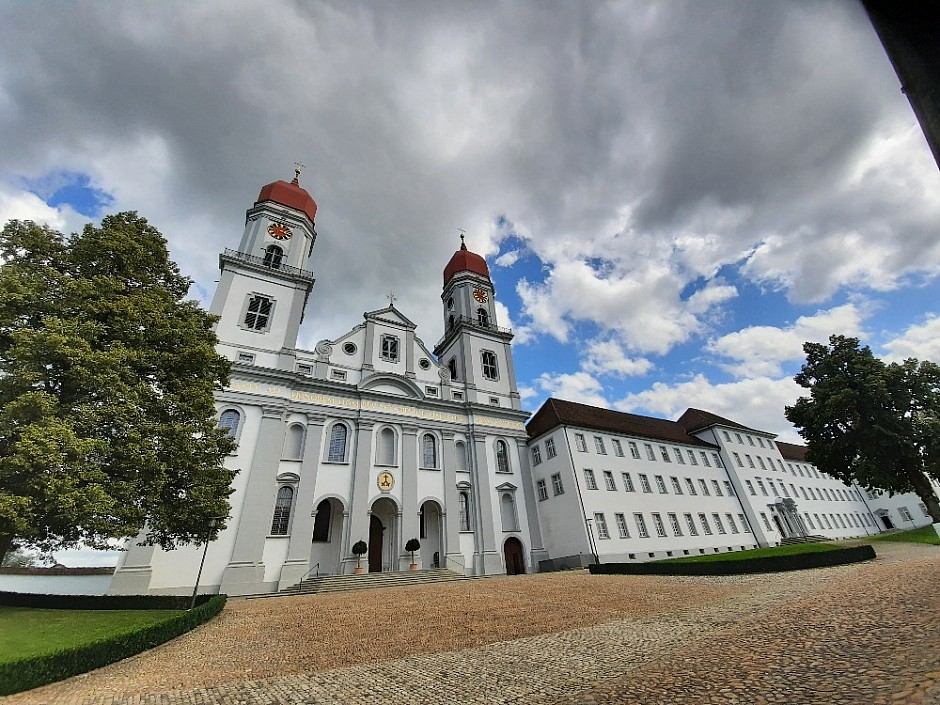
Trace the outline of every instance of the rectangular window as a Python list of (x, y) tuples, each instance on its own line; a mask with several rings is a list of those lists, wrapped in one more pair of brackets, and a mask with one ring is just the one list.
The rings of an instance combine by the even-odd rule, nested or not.
[(675, 513), (669, 513), (668, 516), (672, 530), (675, 536), (682, 536), (683, 534), (679, 521)]
[(585, 438), (583, 434), (579, 433), (575, 433), (576, 448), (580, 452), (586, 452), (587, 448)]
[(804, 515), (806, 522), (810, 528), (810, 529), (815, 530), (816, 528), (809, 513), (804, 511)]
[(707, 484), (704, 479), (698, 479), (700, 489), (703, 496), (710, 496), (710, 492)]
[(785, 472), (785, 471), (782, 460), (778, 458), (777, 461), (777, 463), (781, 472)]
[(653, 513), (652, 517), (655, 529), (658, 537), (666, 537), (665, 527), (660, 514), (658, 513)]
[(782, 491), (784, 496), (788, 498), (790, 497), (789, 491), (787, 489), (785, 483), (781, 482), (780, 485)]
[(497, 380), (498, 376), (497, 359), (495, 353), (484, 349), (481, 353), (482, 368), (484, 378), (491, 380)]
[(551, 477), (553, 488), (553, 492), (555, 496), (560, 495), (564, 493), (564, 490), (562, 480), (560, 473), (554, 473)]
[(739, 512), (738, 516), (742, 529), (746, 533), (750, 533), (749, 525), (744, 514)]
[(684, 458), (681, 449), (674, 447), (673, 449), (676, 460), (679, 464), (685, 464)]
[(690, 513), (685, 513), (684, 516), (689, 532), (690, 536), (698, 536), (698, 531), (694, 521), (693, 515)]
[(537, 480), (537, 492), (539, 501), (543, 501), (548, 499), (548, 492), (545, 479)]
[(594, 436), (594, 442), (597, 454), (606, 455), (606, 449), (603, 440), (603, 438), (598, 436)]
[(639, 476), (641, 488), (644, 493), (650, 493), (652, 492), (650, 484), (647, 475), (640, 473)]
[(733, 487), (731, 482), (725, 479), (724, 483), (727, 496), (733, 497), (734, 496), (734, 492)]
[(760, 469), (765, 470), (767, 469), (763, 460), (760, 456), (757, 456), (757, 461), (759, 465)]
[(768, 496), (768, 493), (763, 483), (760, 479), (756, 479), (756, 482), (763, 496)]
[(458, 401), (462, 400), (463, 398), (463, 393), (464, 392), (456, 390), (452, 391), (452, 399)]
[(726, 532), (720, 516), (718, 513), (713, 513), (712, 518), (715, 524), (717, 530), (719, 534), (725, 534)]
[(538, 444), (535, 444), (531, 449), (533, 465), (538, 465), (542, 462), (541, 457), (541, 453), (540, 448)]
[(703, 451), (700, 451), (700, 455), (702, 462), (702, 464), (706, 467), (711, 467), (707, 454)]
[(773, 530), (765, 512), (760, 512), (760, 516), (765, 526), (766, 530), (771, 531)]
[(612, 439), (612, 443), (616, 457), (624, 457), (624, 453), (622, 447), (622, 445), (620, 441), (616, 439)]
[(903, 506), (898, 508), (898, 512), (902, 520), (907, 521), (911, 521), (913, 520), (912, 516), (909, 511), (906, 507)]
[(693, 482), (692, 478), (685, 478), (686, 485), (688, 489), (689, 495), (697, 495), (697, 493), (694, 482)]
[(625, 492), (635, 492), (635, 488), (632, 479), (631, 474), (627, 472), (622, 472), (622, 479), (624, 486)]
[(756, 445), (755, 444), (753, 438), (749, 435), (745, 436), (747, 437), (748, 443), (752, 446)]
[(585, 469), (583, 470), (586, 488), (589, 490), (597, 490), (597, 486), (593, 470), (589, 469)]
[(307, 364), (298, 364), (297, 369), (298, 373), (308, 375), (312, 373), (312, 369), (311, 365)]
[(751, 456), (747, 454), (745, 454), (745, 458), (750, 468), (756, 468), (756, 467)]
[(643, 538), (648, 538), (649, 534), (646, 526), (644, 516), (640, 513), (634, 513), (634, 519), (638, 534), (638, 537)]
[(675, 494), (679, 495), (683, 494), (682, 486), (678, 478), (674, 476), (670, 478)]
[(434, 397), (438, 396), (438, 391), (436, 387), (428, 386), (425, 387), (425, 392), (427, 396), (431, 396)]
[(629, 441), (628, 444), (631, 454), (632, 459), (640, 459), (640, 454), (636, 443), (632, 441)]
[(549, 459), (556, 457), (556, 452), (554, 443), (553, 438), (548, 438), (545, 442), (546, 452), (548, 460)]
[(722, 435), (723, 433), (724, 440), (730, 442), (731, 440), (729, 433), (725, 430), (722, 430)]
[(651, 461), (655, 461), (656, 459), (655, 455), (654, 450), (651, 444), (645, 443), (644, 446), (646, 451), (647, 459)]
[(661, 456), (664, 462), (669, 463), (671, 462), (671, 459), (668, 450), (666, 446), (660, 445), (659, 448)]
[(741, 434), (736, 432), (735, 435), (736, 439), (739, 444), (743, 444), (744, 442), (742, 437)]
[(381, 335), (381, 358), (384, 360), (397, 363), (399, 360), (399, 340), (396, 336), (388, 335)]
[(737, 452), (733, 452), (732, 454), (735, 461), (738, 467), (744, 467), (739, 454)]
[(698, 465), (695, 455), (693, 451), (687, 448), (687, 452), (689, 460), (691, 465)]
[(711, 482), (716, 496), (723, 496), (721, 485), (718, 480), (713, 479)]
[(346, 381), (347, 374), (345, 370), (331, 369), (331, 379), (342, 381)]
[(751, 480), (745, 480), (745, 484), (749, 492), (752, 496), (756, 496), (756, 492), (755, 491), (752, 483)]
[(595, 513), (594, 516), (599, 540), (600, 539), (609, 539), (610, 537), (605, 517), (603, 513)]
[(767, 480), (770, 490), (773, 495), (777, 495), (778, 493), (775, 485), (772, 479), (768, 478)]
[(759, 446), (763, 448), (764, 446), (763, 440), (759, 437), (757, 439)]
[(273, 305), (273, 300), (267, 297), (255, 295), (250, 298), (248, 304), (244, 320), (244, 327), (252, 330), (264, 332), (268, 329)]
[(703, 529), (703, 533), (706, 535), (711, 535), (712, 531), (707, 519), (706, 513), (699, 513), (698, 517)]
[(251, 353), (239, 352), (238, 355), (238, 362), (243, 363), (249, 364), (253, 364), (255, 360), (255, 355)]
[(663, 476), (657, 475), (654, 477), (659, 493), (666, 494), (667, 492), (666, 484), (665, 484)]
[(732, 513), (726, 513), (726, 517), (727, 521), (732, 533), (736, 534), (740, 532), (739, 531), (733, 517)]
[(629, 530), (627, 524), (624, 513), (616, 513), (615, 516), (618, 528), (620, 538), (630, 538)]
[(616, 486), (612, 471), (603, 471), (606, 489), (610, 491), (616, 491)]

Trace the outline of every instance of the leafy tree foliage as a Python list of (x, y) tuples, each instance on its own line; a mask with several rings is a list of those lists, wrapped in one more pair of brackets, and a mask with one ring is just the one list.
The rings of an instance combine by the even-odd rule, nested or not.
[(31, 222), (10, 221), (0, 237), (0, 558), (14, 541), (48, 550), (81, 543), (104, 548), (111, 539), (135, 536), (146, 524), (149, 542), (169, 548), (177, 544), (204, 540), (211, 518), (228, 516), (228, 497), (234, 472), (222, 466), (223, 457), (233, 449), (233, 440), (217, 426), (212, 392), (227, 383), (229, 363), (216, 354), (212, 317), (186, 298), (190, 282), (171, 261), (162, 235), (134, 212), (105, 217), (100, 227), (86, 226), (83, 232), (69, 237)]
[(932, 362), (909, 359), (902, 363), (887, 364), (875, 357), (867, 346), (860, 349), (858, 339), (835, 335), (830, 337), (828, 346), (809, 342), (803, 345), (808, 359), (794, 380), (811, 393), (786, 409), (786, 416), (798, 429), (807, 444), (807, 459), (821, 470), (846, 482), (854, 481), (869, 489), (878, 488), (894, 493), (917, 492), (935, 521), (940, 521), (940, 505), (928, 478), (940, 481), (940, 366)]

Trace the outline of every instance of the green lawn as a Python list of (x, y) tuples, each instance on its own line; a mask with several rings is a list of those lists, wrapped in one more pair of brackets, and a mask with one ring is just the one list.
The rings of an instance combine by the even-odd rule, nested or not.
[(716, 553), (670, 559), (655, 562), (691, 563), (734, 561), (768, 557), (832, 551), (843, 548), (842, 546), (826, 543), (806, 543), (731, 552)]
[(17, 658), (51, 652), (62, 648), (83, 644), (116, 634), (128, 631), (138, 626), (152, 624), (179, 613), (179, 610), (86, 610), (40, 609), (0, 606), (0, 664)]
[(940, 545), (940, 536), (938, 536), (932, 525), (930, 525), (917, 529), (897, 533), (871, 537), (871, 541), (906, 542), (910, 542)]

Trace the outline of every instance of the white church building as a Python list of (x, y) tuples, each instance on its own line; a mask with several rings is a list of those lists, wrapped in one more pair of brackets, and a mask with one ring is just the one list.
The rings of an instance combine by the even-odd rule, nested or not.
[[(297, 179), (290, 182), (276, 181), (263, 187), (250, 210), (239, 245), (220, 254), (221, 278), (210, 309), (217, 317), (218, 352), (234, 362), (229, 387), (215, 396), (220, 423), (238, 440), (237, 450), (224, 461), (237, 472), (227, 526), (207, 548), (199, 590), (239, 595), (273, 592), (295, 585), (308, 575), (352, 574), (361, 561), (369, 572), (409, 570), (412, 555), (404, 549), (411, 537), (421, 541), (415, 560), (419, 568), (444, 568), (466, 575), (515, 574), (583, 565), (592, 560), (638, 561), (766, 546), (801, 537), (845, 538), (931, 523), (916, 495), (878, 496), (821, 474), (805, 461), (805, 448), (776, 442), (772, 434), (693, 408), (675, 422), (550, 399), (531, 417), (522, 409), (513, 366), (510, 331), (498, 326), (493, 286), (485, 260), (461, 244), (444, 268), (441, 306), (444, 335), (431, 349), (417, 336), (415, 324), (393, 305), (366, 313), (362, 322), (333, 340), (321, 340), (312, 351), (297, 348), (298, 332), (315, 277), (308, 267), (315, 246), (317, 204)], [(167, 551), (141, 544), (129, 540), (108, 590), (113, 594), (187, 594), (193, 589), (203, 556), (203, 545)], [(361, 559), (351, 550), (360, 539), (369, 545)]]
[[(236, 595), (272, 592), (295, 584), (309, 574), (351, 574), (360, 560), (351, 551), (357, 540), (367, 541), (368, 553), (360, 559), (370, 572), (408, 570), (412, 556), (403, 548), (409, 539), (418, 538), (422, 546), (414, 558), (420, 568), (441, 567), (469, 575), (533, 572), (546, 558), (528, 476), (527, 436), (511, 357), (512, 332), (497, 325), (493, 286), (485, 260), (462, 244), (445, 266), (441, 301), (444, 336), (432, 350), (416, 334), (416, 325), (392, 305), (365, 314), (363, 321), (336, 339), (320, 341), (312, 351), (297, 349), (298, 330), (315, 280), (308, 267), (315, 246), (317, 204), (295, 177), (292, 182), (278, 181), (265, 186), (248, 212), (240, 243), (220, 255), (221, 278), (210, 309), (217, 317), (218, 351), (234, 363), (229, 387), (216, 396), (220, 421), (238, 440), (238, 449), (225, 463), (237, 471), (227, 527), (209, 546), (200, 589)], [(185, 593), (192, 590), (202, 555), (201, 545), (167, 551), (129, 542), (109, 589), (112, 594)]]

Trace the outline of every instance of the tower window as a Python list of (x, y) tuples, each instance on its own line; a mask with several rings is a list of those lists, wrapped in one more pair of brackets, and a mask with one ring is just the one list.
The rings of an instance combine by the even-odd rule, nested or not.
[(506, 443), (502, 440), (497, 440), (495, 446), (495, 451), (497, 466), (497, 472), (502, 472), (506, 473), (510, 472), (508, 453), (508, 449)]
[(399, 362), (399, 340), (397, 337), (389, 335), (383, 335), (381, 338), (381, 355), (382, 359), (392, 362)]
[(266, 296), (255, 295), (250, 298), (248, 304), (244, 320), (244, 326), (249, 329), (262, 332), (267, 330), (269, 326), (274, 301)]
[(284, 253), (283, 249), (280, 246), (271, 244), (266, 248), (263, 263), (266, 266), (273, 268), (280, 268)]
[(452, 379), (455, 380), (457, 379), (457, 364), (455, 358), (451, 358), (448, 363), (448, 367)]
[(484, 327), (488, 327), (489, 323), (489, 316), (487, 310), (483, 308), (479, 308), (477, 312), (477, 320), (479, 324)]
[(482, 360), (483, 374), (486, 379), (493, 380), (498, 380), (498, 372), (496, 355), (491, 351), (482, 351)]

